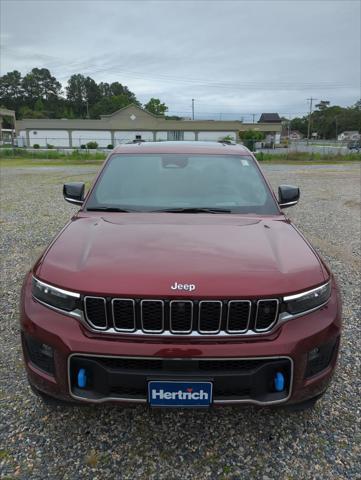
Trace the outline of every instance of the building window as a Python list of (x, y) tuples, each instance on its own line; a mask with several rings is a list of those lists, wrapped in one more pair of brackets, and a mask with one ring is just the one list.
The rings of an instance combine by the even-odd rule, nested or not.
[(135, 135), (135, 139), (139, 141), (142, 139), (141, 135)]
[(170, 141), (183, 141), (184, 139), (184, 132), (182, 131), (169, 131), (167, 134), (167, 140)]

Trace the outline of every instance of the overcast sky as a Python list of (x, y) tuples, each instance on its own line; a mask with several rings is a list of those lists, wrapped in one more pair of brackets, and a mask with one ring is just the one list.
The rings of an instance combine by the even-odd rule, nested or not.
[(68, 77), (75, 72), (89, 75), (97, 81), (119, 81), (129, 87), (143, 103), (151, 97), (158, 97), (168, 105), (170, 114), (191, 115), (191, 98), (195, 99), (195, 118), (243, 118), (247, 122), (250, 113), (273, 112), (292, 116), (304, 114), (307, 110), (307, 98), (312, 97), (345, 106), (353, 104), (361, 97), (361, 0), (266, 0), (262, 1), (170, 0), (149, 1), (91, 0), (1, 0), (1, 74), (16, 69), (24, 74), (34, 67), (46, 67), (65, 85)]

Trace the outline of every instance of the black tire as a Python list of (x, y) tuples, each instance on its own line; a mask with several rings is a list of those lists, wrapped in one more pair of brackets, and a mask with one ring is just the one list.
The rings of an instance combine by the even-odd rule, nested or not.
[(310, 410), (312, 410), (315, 406), (317, 402), (322, 396), (324, 394), (322, 394), (315, 397), (300, 403), (285, 406), (285, 409), (290, 412), (300, 412)]
[(39, 390), (31, 384), (30, 383), (30, 387), (34, 394), (40, 398), (44, 404), (50, 407), (65, 406), (72, 406), (79, 405), (75, 402), (70, 402), (53, 397)]

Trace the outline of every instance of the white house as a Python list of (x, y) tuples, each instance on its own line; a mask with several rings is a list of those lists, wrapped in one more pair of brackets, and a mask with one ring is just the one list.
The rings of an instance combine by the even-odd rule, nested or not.
[(361, 136), (359, 132), (357, 131), (345, 131), (338, 135), (337, 139), (340, 141), (345, 141), (360, 140)]

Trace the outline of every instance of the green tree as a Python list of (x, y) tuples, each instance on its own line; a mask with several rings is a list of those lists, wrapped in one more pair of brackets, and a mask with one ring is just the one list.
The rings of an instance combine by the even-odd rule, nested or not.
[(30, 119), (39, 119), (46, 118), (46, 116), (43, 112), (39, 111), (36, 111), (27, 106), (22, 106), (19, 111), (19, 115), (21, 118)]
[(44, 105), (42, 99), (39, 97), (36, 101), (34, 106), (34, 110), (39, 112), (43, 112), (44, 110)]
[(89, 107), (90, 107), (96, 104), (101, 98), (99, 87), (95, 81), (90, 77), (86, 77), (84, 81), (85, 94), (85, 98), (88, 103)]
[(29, 107), (34, 108), (37, 100), (40, 99), (47, 102), (54, 98), (58, 98), (61, 92), (61, 85), (54, 76), (52, 76), (49, 70), (45, 68), (33, 68), (22, 80), (22, 87), (26, 103)]
[(86, 77), (81, 74), (74, 74), (69, 78), (66, 90), (67, 100), (73, 111), (80, 117), (86, 117), (91, 108), (100, 100), (102, 96), (100, 87), (97, 84), (91, 77)]
[(320, 110), (318, 111), (326, 111), (330, 104), (330, 101), (321, 100), (318, 104), (317, 104), (314, 106)]
[(98, 86), (99, 88), (100, 95), (103, 99), (103, 97), (108, 97), (112, 96), (112, 93), (111, 88), (109, 83), (105, 82), (100, 82)]
[(6, 74), (0, 77), (0, 104), (9, 109), (15, 110), (18, 116), (20, 108), (23, 103), (23, 97), (24, 95), (22, 87), (22, 80), (21, 73), (15, 69), (14, 71), (6, 73)]
[(298, 118), (300, 117), (296, 117), (292, 119), (290, 125), (290, 130), (293, 130), (298, 131), (304, 135), (305, 137), (307, 134), (308, 122), (308, 118), (306, 117)]
[(168, 107), (164, 104), (166, 103), (161, 103), (160, 99), (155, 98), (151, 98), (144, 106), (145, 109), (151, 113), (155, 114), (156, 115), (165, 115), (165, 112), (168, 111)]
[(260, 131), (250, 129), (252, 130), (243, 131), (239, 132), (239, 135), (244, 145), (252, 151), (254, 151), (255, 147), (255, 143), (263, 140), (264, 138), (264, 133)]
[(132, 103), (126, 95), (122, 94), (117, 96), (105, 97), (99, 101), (91, 108), (90, 113), (91, 118), (98, 118), (102, 115), (110, 114), (118, 110), (127, 106)]
[(86, 98), (85, 77), (80, 74), (74, 74), (69, 78), (68, 83), (66, 89), (66, 97), (69, 105), (77, 116), (82, 117), (86, 116), (87, 109), (86, 102)]
[(129, 101), (129, 103), (133, 103), (140, 106), (140, 103), (133, 92), (131, 92), (127, 86), (123, 85), (119, 82), (114, 82), (110, 84), (105, 82), (101, 82), (98, 86), (99, 88), (100, 94), (102, 98), (107, 97), (111, 97), (123, 95), (127, 97)]

